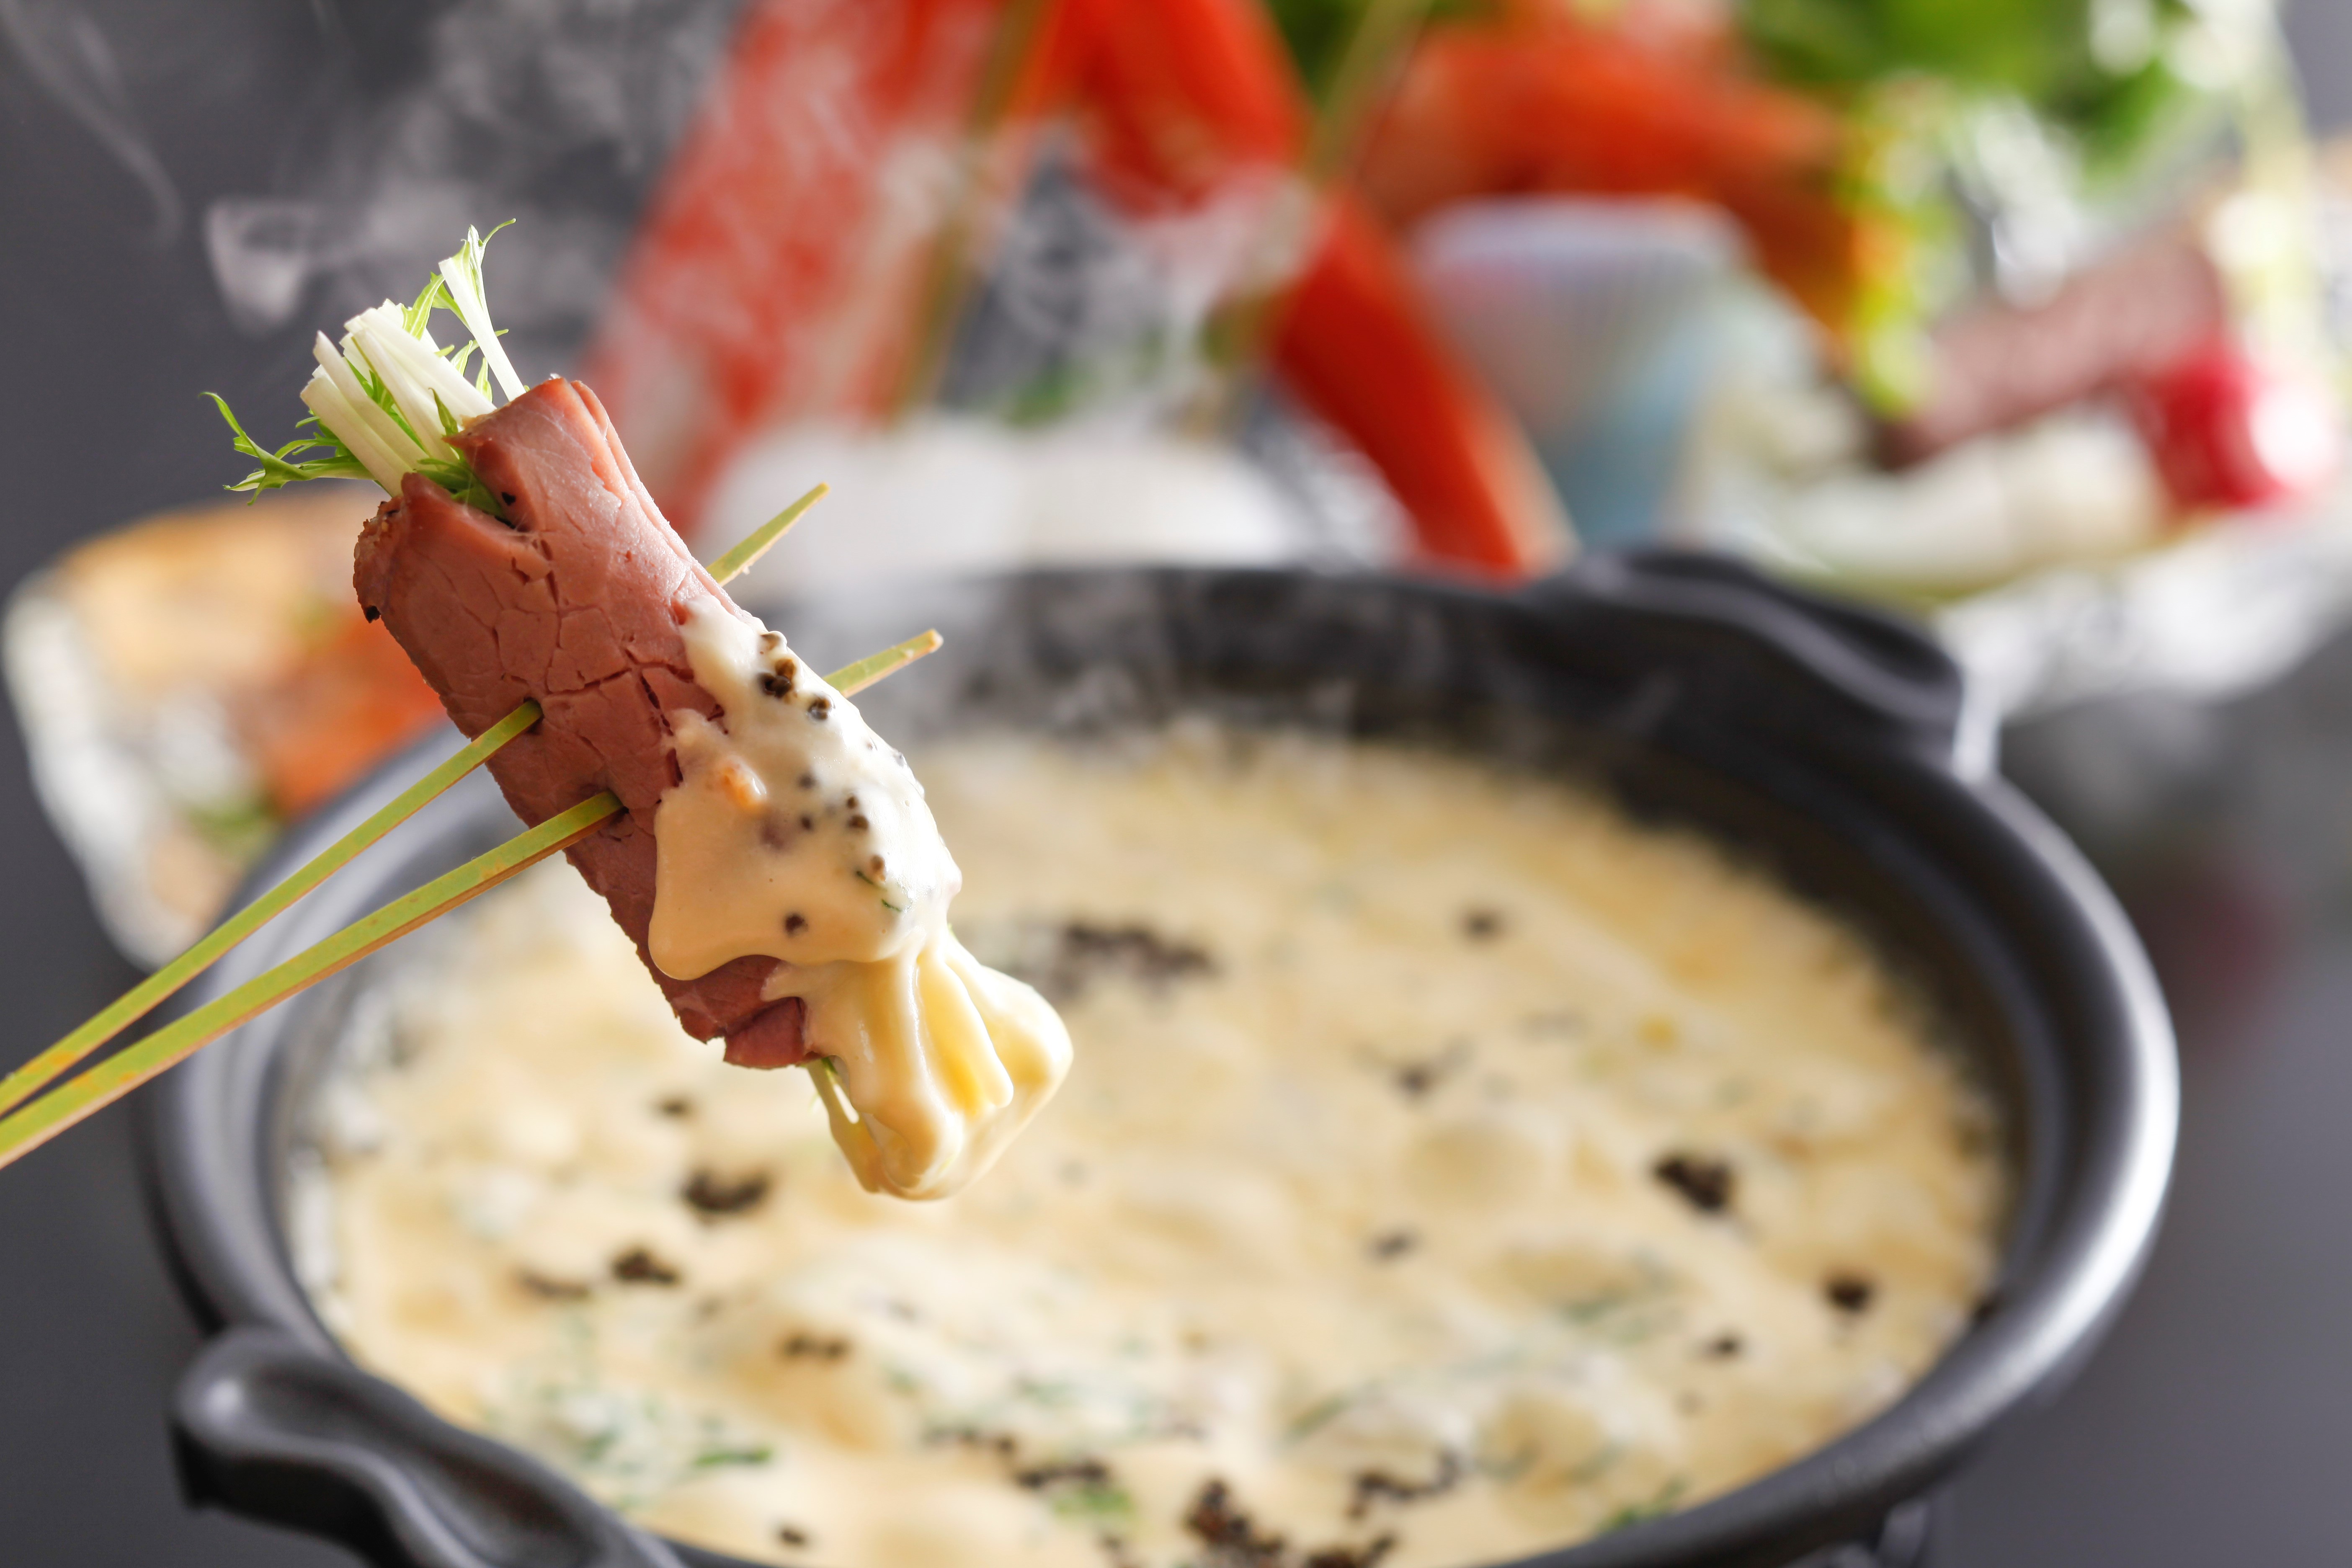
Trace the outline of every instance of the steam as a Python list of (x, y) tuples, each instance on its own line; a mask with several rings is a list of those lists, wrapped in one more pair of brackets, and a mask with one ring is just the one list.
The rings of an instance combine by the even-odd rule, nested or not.
[(159, 250), (176, 240), (185, 220), (184, 201), (158, 156), (131, 101), (116, 53), (95, 20), (74, 0), (0, 0), (0, 32), (48, 97), (79, 121), (142, 186), (152, 210), (151, 238)]
[(1118, 407), (1143, 418), (1160, 417), (1216, 393), (1220, 373), (1201, 353), (1205, 327), (1219, 309), (1276, 286), (1297, 266), (1310, 195), (1295, 178), (1276, 169), (1228, 180), (1200, 203), (1165, 213), (1126, 216), (1092, 191), (1061, 150), (1046, 152), (986, 258), (987, 276), (958, 335), (941, 398), (951, 406), (989, 408), (1018, 418), (1050, 416), (1081, 404), (1096, 416)]
[[(725, 40), (735, 0), (460, 0), (424, 25), (422, 59), (409, 77), (388, 86), (368, 79), (378, 60), (352, 57), (342, 66), (353, 80), (317, 151), (273, 191), (231, 195), (210, 204), (202, 222), (207, 258), (232, 320), (250, 333), (275, 331), (306, 314), (338, 320), (380, 299), (410, 296), (446, 250), (450, 234), (520, 218), (499, 244), (491, 282), (511, 353), (533, 374), (568, 358), (586, 332), (646, 192), (661, 169)], [(39, 0), (0, 0), (2, 18)]]

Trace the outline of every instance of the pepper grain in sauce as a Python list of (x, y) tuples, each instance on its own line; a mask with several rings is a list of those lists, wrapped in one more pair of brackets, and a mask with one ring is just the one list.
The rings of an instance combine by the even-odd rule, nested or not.
[[(717, 722), (688, 710), (671, 714), (679, 781), (662, 795), (655, 819), (658, 863), (647, 950), (664, 974), (693, 980), (740, 956), (762, 955), (783, 961), (762, 992), (767, 1000), (802, 999), (810, 1049), (833, 1063), (854, 1113), (832, 1116), (833, 1133), (865, 1186), (907, 1198), (944, 1197), (982, 1174), (1059, 1084), (1070, 1059), (1069, 1036), (1051, 1006), (1030, 987), (974, 961), (946, 924), (962, 878), (901, 754), (884, 752), (857, 710), (814, 677), (804, 709), (789, 703), (800, 671), (779, 635), (709, 600), (692, 609), (680, 629), (698, 685), (722, 707)], [(797, 816), (793, 835), (775, 805), (789, 779), (808, 789), (820, 775), (842, 790), (838, 802)]]

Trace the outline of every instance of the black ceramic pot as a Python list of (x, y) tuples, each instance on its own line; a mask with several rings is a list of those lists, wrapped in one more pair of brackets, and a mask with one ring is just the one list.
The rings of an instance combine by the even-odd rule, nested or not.
[[(2063, 838), (1994, 774), (1954, 668), (1931, 646), (1893, 622), (1787, 592), (1719, 560), (1654, 554), (1595, 560), (1564, 578), (1511, 596), (1458, 585), (1256, 570), (1055, 573), (911, 592), (779, 618), (808, 658), (835, 662), (933, 624), (948, 633), (948, 651), (866, 702), (882, 730), (905, 741), (972, 725), (1070, 731), (1206, 708), (1241, 721), (1431, 738), (1470, 752), (1600, 776), (1637, 810), (1694, 822), (1768, 861), (1796, 886), (1860, 922), (1940, 1002), (2006, 1110), (2020, 1192), (1997, 1295), (1974, 1329), (1897, 1405), (1811, 1456), (1704, 1505), (1534, 1560), (1544, 1568), (1907, 1563), (1918, 1555), (1919, 1498), (2013, 1414), (2052, 1392), (2080, 1361), (2118, 1306), (2148, 1247), (2167, 1184), (2178, 1107), (2169, 1026), (2141, 952), (2110, 898)], [(193, 1300), (220, 1334), (187, 1373), (173, 1415), (186, 1482), (199, 1499), (334, 1537), (390, 1568), (591, 1568), (729, 1562), (635, 1532), (532, 1459), (449, 1426), (345, 1360), (304, 1300), (282, 1238), (284, 1174), (299, 1139), (299, 1106), (372, 967), (364, 964), (215, 1045), (171, 1077), (155, 1102), (155, 1202)], [(191, 1002), (202, 1001), (513, 831), (513, 819), (478, 778), (452, 795), (216, 970)], [(413, 758), (298, 832), (259, 879), (265, 884), (343, 831), (422, 765)]]

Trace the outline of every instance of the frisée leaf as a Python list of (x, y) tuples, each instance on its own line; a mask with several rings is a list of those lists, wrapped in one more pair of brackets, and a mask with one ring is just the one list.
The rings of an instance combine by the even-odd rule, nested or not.
[[(465, 503), (503, 518), (499, 498), (481, 483), (450, 438), (499, 405), (492, 384), (509, 399), (524, 391), (488, 313), (481, 267), (488, 240), (470, 226), (459, 252), (444, 260), (413, 301), (404, 307), (389, 300), (348, 320), (340, 343), (318, 333), (312, 349), (317, 366), (300, 395), (310, 413), (298, 423), (296, 438), (272, 451), (251, 438), (220, 395), (208, 393), (232, 432), (232, 447), (259, 466), (228, 489), (253, 495), (292, 483), (324, 478), (368, 478), (395, 496), (406, 473), (417, 472)], [(435, 342), (428, 328), (435, 312), (445, 310), (458, 318), (467, 338), (445, 349)], [(482, 362), (473, 380), (465, 375), (478, 353)]]

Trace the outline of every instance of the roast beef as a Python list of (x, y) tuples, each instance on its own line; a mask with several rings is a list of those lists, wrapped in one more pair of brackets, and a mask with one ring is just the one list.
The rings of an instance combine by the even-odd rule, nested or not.
[(776, 959), (742, 956), (696, 980), (680, 981), (655, 970), (646, 947), (656, 888), (655, 807), (677, 777), (668, 714), (684, 709), (719, 719), (719, 705), (694, 681), (679, 626), (690, 607), (709, 599), (740, 614), (670, 527), (638, 479), (602, 405), (585, 385), (552, 377), (475, 423), (453, 441), (504, 509), (505, 521), (457, 500), (434, 482), (414, 473), (365, 526), (355, 552), (355, 590), (367, 616), (382, 619), (467, 736), (478, 735), (528, 698), (541, 704), (542, 720), (488, 763), (509, 805), (531, 825), (610, 789), (626, 808), (567, 852), (572, 862), (607, 903), (688, 1031), (698, 1038), (727, 1037), (729, 1060), (774, 1067), (803, 1058), (803, 1003), (761, 999)]

